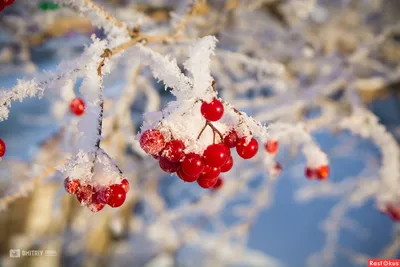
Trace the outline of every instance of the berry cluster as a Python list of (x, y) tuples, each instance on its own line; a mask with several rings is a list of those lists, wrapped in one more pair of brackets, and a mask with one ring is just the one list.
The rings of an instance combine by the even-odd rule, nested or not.
[(129, 191), (129, 183), (127, 179), (123, 179), (120, 184), (113, 184), (107, 187), (101, 186), (93, 186), (89, 184), (81, 184), (80, 180), (74, 179), (70, 179), (69, 177), (64, 180), (64, 186), (66, 191), (71, 194), (75, 194), (79, 202), (83, 205), (87, 206), (91, 212), (97, 212), (103, 209), (106, 204), (113, 208), (120, 207), (125, 201), (127, 192)]
[(207, 122), (198, 137), (198, 140), (207, 126), (211, 127), (214, 133), (214, 138), (216, 134), (220, 137), (219, 143), (214, 139), (212, 144), (208, 145), (201, 155), (194, 153), (185, 153), (185, 144), (182, 140), (174, 139), (167, 141), (159, 129), (150, 129), (145, 131), (140, 138), (140, 146), (146, 153), (152, 155), (159, 163), (160, 168), (167, 173), (176, 173), (179, 178), (186, 182), (192, 182), (196, 181), (202, 188), (209, 188), (218, 189), (223, 185), (223, 180), (219, 177), (220, 173), (229, 172), (233, 166), (233, 160), (230, 149), (236, 147), (237, 154), (244, 159), (249, 159), (255, 156), (258, 150), (258, 142), (252, 137), (249, 142), (247, 137), (239, 137), (235, 130), (232, 129), (223, 135), (218, 131), (212, 123), (221, 119), (224, 114), (224, 106), (218, 99), (214, 99), (210, 103), (203, 101), (199, 111)]
[(15, 0), (0, 0), (0, 12), (4, 10), (7, 6), (9, 6), (13, 4)]
[(307, 167), (305, 171), (306, 178), (313, 179), (315, 178), (319, 180), (324, 180), (328, 178), (329, 174), (329, 167), (326, 165), (324, 165), (317, 168), (313, 168)]
[(6, 145), (4, 141), (0, 138), (0, 158), (4, 156), (6, 152)]
[(70, 112), (75, 115), (77, 116), (81, 116), (84, 113), (85, 109), (85, 105), (84, 101), (80, 98), (75, 98), (71, 101), (70, 106)]

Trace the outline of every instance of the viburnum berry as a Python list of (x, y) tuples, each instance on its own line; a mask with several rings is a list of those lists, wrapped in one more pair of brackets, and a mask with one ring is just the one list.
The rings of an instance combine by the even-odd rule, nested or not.
[(312, 179), (316, 177), (316, 173), (315, 170), (309, 167), (308, 166), (305, 170), (305, 176), (310, 179)]
[(278, 142), (279, 141), (273, 140), (269, 140), (271, 141), (267, 141), (266, 145), (265, 143), (265, 148), (267, 152), (271, 154), (275, 154), (278, 150), (279, 145)]
[(198, 179), (199, 175), (195, 176), (191, 176), (186, 174), (182, 169), (181, 167), (177, 172), (178, 177), (185, 182), (189, 182), (190, 183), (196, 181)]
[(222, 118), (222, 117), (224, 113), (224, 107), (222, 103), (219, 100), (215, 99), (209, 103), (205, 102), (202, 103), (201, 108), (201, 113), (206, 120), (213, 121), (217, 121)]
[(80, 184), (79, 180), (75, 179), (70, 179), (68, 176), (64, 181), (64, 187), (66, 191), (70, 194), (75, 194), (77, 192), (80, 185)]
[(0, 0), (0, 12), (6, 8), (4, 7), (6, 7), (14, 3), (15, 0)]
[(222, 187), (224, 183), (224, 179), (220, 177), (219, 177), (216, 183), (212, 188), (212, 190), (218, 190)]
[(129, 192), (130, 187), (129, 183), (127, 179), (123, 179), (121, 182), (121, 184), (127, 194), (128, 190)]
[(102, 200), (101, 195), (102, 191), (101, 189), (99, 190), (93, 190), (92, 198), (91, 202), (87, 205), (88, 209), (93, 212), (97, 212), (103, 209), (105, 205), (105, 202)]
[(316, 175), (319, 181), (320, 180), (325, 180), (329, 175), (329, 167), (326, 165), (324, 165), (320, 167), (316, 170)]
[(0, 158), (4, 156), (6, 152), (6, 145), (4, 141), (0, 138)]
[(213, 187), (217, 182), (218, 180), (218, 176), (214, 178), (208, 178), (202, 175), (197, 179), (197, 183), (198, 183), (200, 187), (205, 188), (205, 189)]
[(126, 196), (126, 192), (122, 185), (118, 184), (114, 184), (109, 187), (109, 195), (107, 198), (107, 204), (113, 208), (119, 207), (125, 202)]
[(210, 167), (208, 171), (206, 172), (203, 171), (201, 175), (202, 176), (205, 178), (210, 179), (212, 179), (218, 176), (219, 176), (220, 172), (221, 172), (219, 167)]
[(239, 156), (245, 159), (249, 159), (253, 157), (257, 154), (258, 150), (258, 142), (253, 137), (247, 145), (246, 143), (246, 139), (247, 138), (244, 137), (240, 138), (236, 146), (236, 149)]
[(159, 160), (159, 165), (161, 169), (165, 172), (170, 173), (174, 173), (178, 171), (180, 167), (180, 163), (178, 162), (172, 162), (168, 160), (165, 158), (161, 157)]
[(85, 105), (84, 101), (80, 98), (75, 98), (71, 101), (70, 106), (70, 112), (75, 115), (77, 116), (81, 116), (84, 113), (85, 109)]
[(391, 204), (388, 204), (386, 208), (386, 213), (389, 215), (392, 220), (397, 222), (400, 221), (400, 209)]
[(102, 210), (104, 208), (105, 204), (103, 203), (96, 203), (94, 202), (87, 205), (87, 206), (90, 211), (94, 212), (98, 212)]
[(221, 172), (227, 172), (231, 170), (233, 166), (233, 160), (232, 156), (229, 156), (227, 160), (224, 165), (221, 166), (220, 169)]
[(77, 198), (81, 205), (86, 205), (92, 202), (93, 189), (91, 185), (81, 185), (78, 189), (76, 193)]
[(205, 165), (200, 155), (194, 153), (190, 153), (185, 156), (185, 157), (181, 164), (182, 171), (186, 174), (190, 176), (195, 177), (201, 174), (205, 167)]
[(213, 167), (219, 167), (223, 165), (227, 160), (229, 155), (228, 152), (229, 148), (227, 147), (223, 144), (213, 144), (208, 146), (204, 152), (203, 156), (206, 164)]
[(180, 140), (173, 140), (171, 141), (166, 143), (165, 147), (164, 148), (161, 153), (161, 156), (172, 162), (178, 162), (183, 158), (185, 154), (184, 151), (185, 147), (184, 143)]
[(227, 132), (229, 133), (225, 135), (223, 141), (226, 146), (230, 148), (231, 148), (235, 147), (238, 141), (238, 136), (236, 132), (237, 131), (231, 130), (233, 131)]
[(152, 129), (148, 130), (147, 130), (141, 135), (140, 140), (140, 145), (143, 150), (148, 154), (152, 154), (151, 155), (159, 153), (165, 146), (165, 141), (164, 137), (161, 133), (160, 131)]

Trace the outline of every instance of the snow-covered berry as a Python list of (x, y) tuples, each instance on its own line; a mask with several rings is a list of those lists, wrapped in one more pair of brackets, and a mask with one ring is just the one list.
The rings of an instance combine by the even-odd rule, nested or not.
[(159, 153), (165, 146), (165, 141), (164, 137), (159, 130), (151, 129), (147, 130), (141, 135), (140, 140), (140, 145), (143, 150), (148, 154), (154, 155), (155, 154)]
[(70, 179), (68, 176), (64, 181), (64, 187), (66, 191), (70, 194), (75, 194), (77, 192), (80, 185), (80, 184), (79, 180), (75, 179)]
[(184, 143), (180, 140), (173, 140), (171, 141), (166, 143), (166, 144), (162, 152), (161, 151), (161, 156), (172, 162), (179, 162), (183, 158), (185, 154), (184, 151), (185, 147)]

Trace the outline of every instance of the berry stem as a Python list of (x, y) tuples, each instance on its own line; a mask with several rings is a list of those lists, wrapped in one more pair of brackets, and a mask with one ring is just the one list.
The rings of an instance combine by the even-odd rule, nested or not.
[(217, 133), (219, 136), (221, 141), (223, 140), (223, 136), (221, 132), (212, 124), (213, 123), (207, 120), (204, 126), (200, 132), (197, 138), (198, 141), (199, 139), (203, 133), (206, 127), (209, 126), (213, 131), (214, 136), (213, 137), (213, 142), (215, 145), (215, 134)]

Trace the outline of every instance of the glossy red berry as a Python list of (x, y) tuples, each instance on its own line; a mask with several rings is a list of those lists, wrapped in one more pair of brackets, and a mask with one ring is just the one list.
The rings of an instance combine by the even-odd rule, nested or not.
[(222, 187), (224, 183), (224, 179), (220, 177), (219, 177), (216, 183), (212, 188), (214, 190), (218, 190)]
[(278, 141), (272, 140), (268, 141), (267, 142), (265, 145), (265, 149), (268, 153), (273, 154), (274, 154), (278, 151), (278, 147), (279, 147)]
[(212, 179), (219, 176), (220, 172), (221, 172), (219, 167), (210, 167), (208, 171), (206, 172), (203, 171), (201, 175), (202, 176), (207, 179)]
[(159, 161), (159, 165), (161, 169), (165, 172), (170, 173), (174, 173), (178, 171), (180, 167), (180, 163), (178, 162), (172, 162), (168, 160), (165, 158), (161, 157)]
[(185, 157), (181, 164), (182, 171), (186, 174), (190, 176), (195, 177), (201, 174), (205, 167), (205, 164), (202, 159), (200, 155), (194, 153), (190, 153), (185, 156)]
[(126, 192), (122, 185), (116, 184), (114, 184), (109, 187), (109, 196), (107, 200), (107, 204), (112, 207), (114, 208), (119, 207), (125, 202), (126, 196)]
[(84, 113), (85, 109), (85, 105), (84, 101), (80, 98), (76, 98), (72, 100), (70, 104), (70, 112), (75, 115), (77, 116), (81, 116)]
[(253, 157), (257, 154), (258, 150), (258, 141), (253, 138), (251, 138), (250, 142), (246, 144), (246, 139), (247, 138), (243, 137), (241, 138), (240, 138), (236, 146), (236, 150), (239, 156), (245, 159), (249, 159)]
[(184, 143), (180, 140), (173, 140), (171, 141), (166, 143), (166, 144), (162, 152), (161, 151), (161, 156), (172, 162), (178, 162), (182, 160), (185, 154), (184, 151), (185, 147)]
[(76, 193), (77, 198), (81, 205), (86, 205), (92, 202), (93, 189), (91, 185), (81, 185), (78, 189)]
[(192, 176), (188, 175), (180, 168), (177, 172), (178, 177), (185, 182), (189, 182), (189, 183), (193, 182), (197, 180), (199, 176), (198, 175), (196, 176)]
[(205, 188), (205, 189), (213, 187), (217, 182), (218, 180), (218, 176), (214, 178), (207, 178), (202, 175), (197, 179), (197, 183), (198, 183), (200, 187)]
[(219, 167), (223, 165), (227, 161), (229, 154), (228, 150), (230, 149), (223, 144), (212, 144), (207, 147), (203, 155), (205, 163), (210, 166), (215, 167)]
[(205, 102), (202, 103), (201, 108), (201, 113), (206, 120), (213, 121), (217, 121), (222, 118), (224, 111), (224, 107), (222, 103), (219, 100), (215, 99), (209, 103)]
[(3, 157), (5, 155), (6, 151), (6, 145), (4, 141), (0, 138), (0, 157)]
[(128, 192), (130, 188), (130, 187), (129, 183), (127, 179), (123, 179), (121, 182), (122, 187), (124, 188), (125, 192)]
[(305, 176), (310, 179), (312, 179), (316, 177), (316, 173), (314, 169), (307, 167), (305, 170)]
[(227, 160), (224, 165), (223, 164), (220, 168), (221, 172), (227, 172), (231, 170), (233, 166), (233, 160), (232, 156), (229, 156)]
[(231, 148), (235, 147), (239, 139), (237, 134), (236, 131), (233, 130), (229, 132), (229, 133), (225, 135), (223, 141), (225, 145), (229, 148)]
[(66, 191), (70, 194), (75, 194), (77, 192), (80, 185), (80, 184), (79, 180), (74, 179), (70, 179), (68, 176), (64, 181), (64, 187)]
[(165, 146), (165, 141), (164, 137), (161, 133), (160, 131), (152, 129), (148, 130), (147, 130), (141, 135), (140, 140), (140, 145), (143, 150), (148, 154), (154, 155), (155, 154), (159, 153)]
[(316, 170), (316, 175), (319, 181), (320, 180), (326, 180), (324, 179), (328, 178), (329, 174), (329, 167), (326, 165), (324, 165), (320, 167)]

